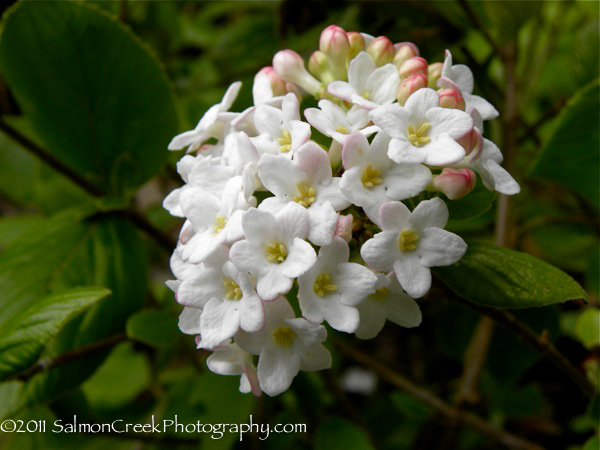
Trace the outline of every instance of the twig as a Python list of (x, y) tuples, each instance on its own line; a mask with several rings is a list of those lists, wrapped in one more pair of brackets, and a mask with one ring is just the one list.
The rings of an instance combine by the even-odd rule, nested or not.
[[(8, 136), (18, 143), (24, 148), (54, 169), (72, 181), (77, 185), (90, 194), (97, 197), (104, 195), (103, 191), (91, 183), (74, 170), (57, 159), (49, 152), (22, 134), (17, 130), (0, 119), (0, 129)], [(146, 233), (168, 252), (170, 252), (176, 247), (176, 242), (158, 229), (136, 210), (132, 208), (128, 208), (121, 211), (123, 215), (129, 219), (133, 224)]]
[(8, 379), (26, 381), (38, 373), (43, 372), (89, 355), (104, 349), (109, 348), (127, 339), (126, 333), (115, 335), (82, 347), (78, 349), (53, 357), (39, 360), (34, 365), (22, 372)]
[(347, 356), (378, 373), (382, 379), (406, 392), (434, 409), (438, 412), (452, 421), (466, 425), (511, 449), (540, 450), (541, 447), (504, 430), (498, 428), (476, 415), (452, 406), (426, 389), (415, 384), (408, 379), (391, 369), (388, 363), (384, 363), (351, 345), (341, 340), (336, 340), (335, 345)]
[(517, 319), (514, 315), (506, 311), (478, 305), (458, 297), (457, 300), (475, 310), (491, 318), (516, 334), (518, 337), (544, 356), (571, 379), (580, 389), (585, 396), (590, 397), (594, 392), (594, 387), (580, 371), (575, 368), (563, 354), (559, 352), (551, 341), (546, 333), (538, 335), (530, 328), (525, 324)]

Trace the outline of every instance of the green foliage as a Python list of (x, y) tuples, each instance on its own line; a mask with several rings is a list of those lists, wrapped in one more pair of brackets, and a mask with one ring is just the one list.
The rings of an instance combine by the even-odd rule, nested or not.
[(160, 311), (140, 311), (129, 318), (126, 328), (128, 337), (135, 340), (157, 348), (166, 347), (172, 344), (180, 335), (176, 317), (168, 313)]
[(600, 131), (597, 126), (600, 121), (600, 82), (596, 81), (576, 93), (557, 120), (556, 128), (552, 136), (546, 145), (543, 153), (533, 170), (532, 175), (542, 177), (564, 185), (576, 191), (595, 206), (599, 206), (600, 155), (598, 151), (600, 147)]
[(176, 115), (169, 87), (157, 61), (126, 28), (94, 8), (76, 2), (45, 3), (23, 2), (13, 9), (6, 19), (0, 43), (0, 67), (36, 133), (54, 155), (90, 180), (97, 186), (114, 193), (121, 193), (138, 186), (158, 171), (167, 156), (164, 149), (176, 129)]
[(600, 309), (592, 307), (584, 310), (580, 315), (575, 325), (575, 332), (577, 336), (584, 345), (589, 348), (600, 346)]
[(47, 342), (59, 332), (66, 322), (111, 293), (106, 288), (76, 288), (51, 294), (17, 315), (1, 330), (2, 334), (0, 341), (0, 379), (17, 373), (25, 369), (35, 362)]
[(371, 450), (374, 448), (363, 431), (355, 425), (348, 421), (340, 417), (330, 417), (323, 420), (320, 424), (316, 432), (315, 443), (315, 449), (320, 450), (339, 450), (351, 448), (358, 450)]
[(443, 197), (448, 207), (450, 220), (462, 221), (480, 216), (490, 209), (497, 195), (494, 191), (490, 191), (484, 187), (480, 179), (478, 179), (475, 189), (472, 193), (458, 200), (449, 200)]
[(469, 244), (467, 252), (459, 262), (451, 266), (434, 268), (434, 273), (459, 296), (478, 304), (503, 308), (524, 308), (541, 306), (573, 300), (587, 298), (585, 291), (569, 276), (555, 267), (530, 255), (489, 244), (478, 242)]

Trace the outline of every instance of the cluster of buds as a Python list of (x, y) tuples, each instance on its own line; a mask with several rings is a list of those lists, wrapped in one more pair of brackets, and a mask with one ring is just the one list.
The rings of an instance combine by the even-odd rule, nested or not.
[[(253, 80), (254, 105), (239, 113), (229, 111), (242, 85), (238, 81), (229, 87), (221, 103), (210, 108), (195, 128), (173, 138), (169, 150), (188, 149), (176, 167), (185, 184), (167, 196), (163, 206), (174, 216), (186, 218), (170, 264), (176, 279), (167, 283), (183, 308), (179, 324), (182, 332), (196, 336), (197, 347), (213, 351), (206, 364), (216, 373), (241, 376), (240, 391), (276, 395), (288, 389), (299, 370), (317, 371), (331, 366), (331, 355), (323, 344), (327, 337), (324, 321), (333, 329), (365, 339), (376, 337), (388, 320), (405, 327), (419, 326), (421, 315), (416, 299), (426, 295), (431, 285), (430, 267), (454, 264), (466, 252), (466, 244), (459, 236), (444, 230), (450, 214), (439, 192), (452, 201), (473, 192), (478, 174), (486, 188), (507, 194), (517, 193), (520, 187), (500, 165), (502, 157), (498, 148), (483, 136), (483, 121), (499, 115), (491, 104), (473, 93), (473, 75), (465, 65), (454, 65), (448, 50), (444, 62), (429, 64), (411, 42), (394, 44), (387, 38), (346, 31), (333, 25), (323, 30), (318, 49), (310, 58), (307, 71), (302, 57), (289, 49), (276, 53), (272, 66), (261, 69)], [(318, 108), (301, 109), (303, 92), (318, 98)], [(327, 138), (326, 146), (310, 139), (314, 128)], [(409, 199), (415, 207), (412, 211), (401, 201)]]

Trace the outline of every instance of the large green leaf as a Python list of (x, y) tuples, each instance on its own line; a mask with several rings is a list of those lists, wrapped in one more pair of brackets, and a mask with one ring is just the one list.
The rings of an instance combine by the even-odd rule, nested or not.
[(459, 262), (450, 266), (433, 268), (434, 273), (459, 296), (478, 304), (504, 308), (523, 308), (547, 305), (577, 299), (587, 299), (586, 293), (570, 276), (553, 266), (528, 254), (481, 242), (469, 244), (467, 252)]
[(85, 176), (102, 189), (119, 192), (139, 185), (156, 173), (165, 160), (167, 143), (177, 129), (177, 119), (170, 88), (157, 61), (129, 30), (98, 8), (76, 2), (22, 2), (7, 15), (0, 43), (0, 64), (3, 74), (38, 136), (55, 156)]
[(131, 316), (126, 325), (127, 334), (129, 338), (157, 348), (163, 348), (173, 344), (181, 334), (178, 327), (178, 320), (176, 316), (162, 311), (149, 311), (141, 311)]
[(1, 330), (0, 347), (0, 378), (4, 378), (24, 370), (34, 363), (49, 340), (57, 334), (68, 321), (101, 299), (110, 294), (109, 290), (104, 288), (88, 287), (86, 288), (76, 288), (52, 294), (23, 311)]
[(546, 145), (540, 158), (533, 170), (532, 175), (542, 177), (569, 187), (577, 192), (593, 204), (599, 207), (600, 154), (598, 150), (600, 146), (600, 130), (598, 126), (600, 119), (600, 83), (596, 81), (578, 92), (570, 101), (557, 120), (557, 124), (553, 134)]

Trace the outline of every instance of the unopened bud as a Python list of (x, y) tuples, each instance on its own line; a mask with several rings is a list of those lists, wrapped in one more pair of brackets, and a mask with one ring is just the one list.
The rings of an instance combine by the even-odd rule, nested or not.
[(331, 166), (334, 168), (340, 164), (342, 160), (342, 152), (343, 146), (335, 140), (332, 140), (332, 142), (328, 152), (328, 154)]
[(467, 195), (473, 191), (476, 183), (476, 175), (472, 170), (464, 168), (456, 169), (448, 168), (444, 168), (441, 174), (433, 178), (433, 185), (437, 191), (444, 193), (450, 200), (457, 200)]
[(465, 110), (466, 105), (463, 97), (461, 91), (455, 83), (445, 77), (441, 77), (438, 81), (438, 86), (442, 87), (438, 92), (440, 99), (440, 106), (444, 108), (454, 109)]
[(335, 80), (331, 72), (328, 57), (321, 51), (315, 51), (311, 56), (308, 63), (308, 69), (310, 73), (316, 77), (322, 82), (326, 85), (330, 83)]
[(437, 83), (441, 76), (443, 67), (443, 63), (439, 62), (428, 65), (428, 77), (429, 83), (428, 87), (436, 90), (438, 86)]
[(470, 155), (474, 150), (475, 152), (471, 161), (473, 161), (478, 158), (482, 150), (483, 146), (483, 138), (480, 130), (475, 127), (473, 127), (471, 131), (460, 138), (456, 141), (465, 149), (466, 155)]
[(347, 35), (350, 45), (350, 49), (349, 60), (352, 60), (356, 56), (362, 51), (366, 50), (366, 44), (364, 36), (359, 32), (348, 32)]
[(352, 214), (344, 215), (338, 215), (338, 219), (334, 235), (340, 237), (349, 243), (352, 238), (353, 222), (353, 218)]
[(424, 58), (418, 57), (412, 57), (404, 62), (399, 69), (399, 74), (401, 79), (404, 79), (416, 74), (422, 74), (427, 76), (428, 72), (428, 66), (427, 62)]
[(261, 69), (256, 75), (254, 81), (256, 83), (261, 81), (260, 79), (264, 78), (268, 81), (274, 96), (280, 96), (285, 95), (286, 91), (285, 87), (286, 83), (277, 73), (272, 66), (268, 66)]
[(403, 80), (398, 90), (397, 97), (398, 102), (400, 105), (404, 105), (409, 97), (415, 92), (420, 89), (427, 87), (428, 83), (427, 76), (422, 74), (415, 74)]
[(304, 61), (300, 55), (291, 50), (284, 50), (276, 53), (273, 59), (273, 66), (278, 75), (286, 81), (296, 84), (308, 92), (313, 95), (317, 95), (320, 91), (321, 85), (318, 80), (308, 73), (304, 66)]
[(396, 66), (396, 67), (400, 68), (404, 62), (413, 57), (419, 56), (419, 51), (415, 44), (408, 42), (401, 43), (395, 44), (396, 52), (393, 62)]
[(336, 80), (347, 80), (347, 67), (351, 50), (349, 41), (346, 33), (340, 26), (332, 25), (323, 30), (320, 39), (320, 50), (327, 58), (329, 62), (330, 70)]
[(367, 48), (367, 52), (372, 56), (377, 66), (382, 66), (392, 62), (394, 58), (396, 52), (395, 48), (393, 44), (387, 37), (383, 36), (379, 36), (373, 40)]

